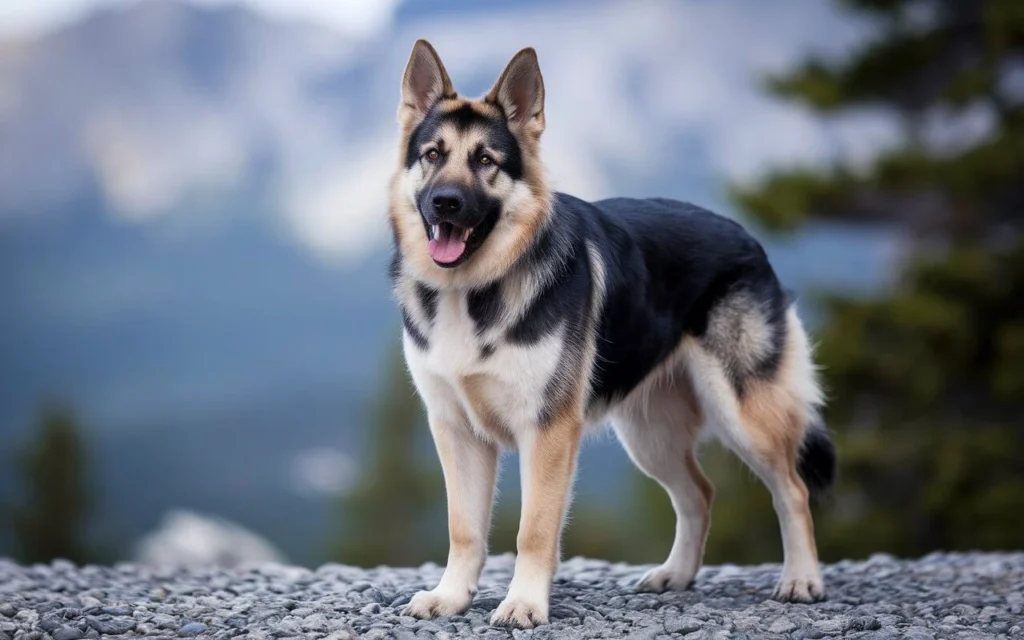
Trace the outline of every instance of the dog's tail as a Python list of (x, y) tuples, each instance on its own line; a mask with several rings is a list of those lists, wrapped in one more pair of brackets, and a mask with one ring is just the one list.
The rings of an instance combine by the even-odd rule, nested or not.
[(806, 431), (800, 449), (797, 466), (798, 473), (806, 485), (812, 497), (818, 497), (826, 493), (830, 487), (834, 484), (836, 476), (836, 451), (829, 433), (823, 422), (819, 419), (812, 423)]

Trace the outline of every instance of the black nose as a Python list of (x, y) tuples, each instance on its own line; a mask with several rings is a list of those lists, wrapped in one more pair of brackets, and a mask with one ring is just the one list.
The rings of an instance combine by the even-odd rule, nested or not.
[(456, 191), (452, 190), (445, 190), (434, 193), (432, 197), (432, 202), (435, 212), (439, 215), (451, 215), (460, 212), (463, 208), (464, 203), (462, 195)]

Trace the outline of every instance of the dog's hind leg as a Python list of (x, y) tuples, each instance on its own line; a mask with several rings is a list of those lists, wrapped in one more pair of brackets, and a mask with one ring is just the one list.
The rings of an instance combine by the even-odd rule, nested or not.
[[(694, 341), (690, 342), (687, 358), (694, 388), (709, 428), (754, 471), (770, 491), (782, 534), (784, 561), (782, 576), (772, 597), (781, 601), (815, 602), (824, 599), (825, 592), (817, 557), (806, 477), (817, 489), (831, 480), (834, 458), (826, 434), (815, 426), (820, 395), (815, 379), (805, 335), (794, 311), (786, 313), (786, 338), (778, 369), (769, 380), (749, 380), (742, 394), (738, 395), (719, 358)], [(817, 458), (809, 464), (815, 468), (809, 470), (808, 453)]]
[(700, 422), (689, 383), (683, 376), (677, 381), (670, 378), (652, 380), (630, 397), (612, 415), (613, 428), (634, 464), (647, 475), (658, 482), (668, 493), (676, 515), (675, 537), (669, 556), (663, 564), (647, 573), (638, 583), (637, 590), (658, 592), (686, 589), (692, 582), (701, 564), (710, 521), (710, 510), (714, 494), (713, 486), (701, 469), (694, 452)]

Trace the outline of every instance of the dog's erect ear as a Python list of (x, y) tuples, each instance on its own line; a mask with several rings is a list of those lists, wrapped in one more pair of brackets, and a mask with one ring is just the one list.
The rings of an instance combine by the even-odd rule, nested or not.
[(490, 92), (486, 95), (486, 100), (500, 106), (504, 111), (508, 119), (510, 127), (539, 135), (544, 129), (544, 85), (536, 53), (533, 48), (527, 48), (518, 52), (509, 63)]
[(399, 119), (403, 122), (410, 118), (417, 119), (422, 118), (439, 99), (457, 97), (452, 84), (439, 56), (431, 44), (425, 40), (421, 39), (414, 44), (402, 81), (402, 101), (399, 111)]

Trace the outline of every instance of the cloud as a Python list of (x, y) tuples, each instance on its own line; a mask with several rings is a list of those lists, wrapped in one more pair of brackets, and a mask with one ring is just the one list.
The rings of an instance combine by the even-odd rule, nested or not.
[(356, 462), (351, 456), (339, 450), (327, 447), (319, 447), (297, 453), (292, 459), (291, 468), (292, 487), (297, 492), (308, 497), (335, 496), (348, 492), (352, 488), (357, 476)]
[(200, 2), (215, 4), (226, 4), (243, 2), (272, 17), (307, 21), (320, 25), (331, 27), (350, 37), (366, 38), (378, 34), (390, 25), (401, 0), (210, 0), (196, 0)]
[[(114, 211), (125, 219), (141, 221), (169, 211), (184, 193), (206, 189), (227, 190), (241, 181), (247, 160), (244, 141), (226, 114), (182, 107), (179, 113), (167, 115), (165, 109), (141, 113), (99, 115), (90, 121), (85, 132), (85, 146), (98, 175), (98, 181)], [(173, 148), (174, 153), (159, 152)]]
[[(303, 21), (330, 27), (350, 37), (366, 38), (380, 33), (390, 24), (402, 0), (172, 0), (177, 1), (191, 1), (197, 4), (224, 5), (234, 4), (247, 5), (271, 17)], [(71, 22), (100, 7), (126, 5), (143, 0), (33, 0), (26, 2), (11, 1), (0, 5), (0, 35), (9, 37), (32, 36)]]

